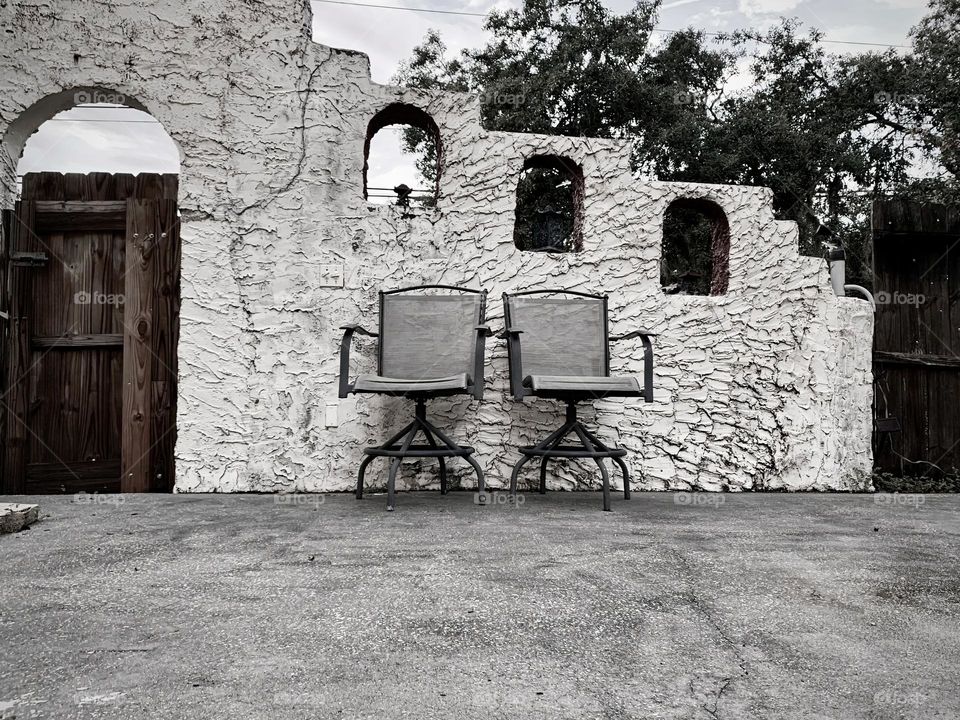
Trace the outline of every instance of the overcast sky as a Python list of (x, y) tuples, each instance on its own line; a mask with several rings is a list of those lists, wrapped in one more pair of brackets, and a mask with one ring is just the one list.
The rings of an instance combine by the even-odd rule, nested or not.
[[(177, 172), (180, 164), (176, 148), (159, 125), (147, 115), (131, 109), (88, 107), (67, 111), (45, 125), (28, 141), (18, 173), (52, 169), (61, 172)], [(691, 26), (708, 31), (728, 31), (744, 27), (767, 28), (785, 16), (798, 18), (804, 25), (823, 29), (827, 39), (906, 45), (908, 30), (924, 15), (926, 0), (672, 0), (664, 0), (657, 27), (669, 30)], [(484, 43), (483, 18), (341, 5), (313, 1), (315, 41), (328, 45), (359, 50), (370, 55), (372, 79), (387, 84), (400, 61), (405, 60), (430, 28), (437, 29), (452, 52)], [(392, 187), (402, 182), (412, 186), (423, 187), (410, 158), (401, 155), (397, 131), (387, 127), (377, 135), (371, 148), (370, 186)], [(518, 6), (520, 0), (354, 0), (376, 4), (484, 13), (494, 8)], [(616, 12), (626, 12), (633, 4), (627, 0), (607, 0), (607, 6)], [(861, 51), (867, 48), (832, 44), (827, 49), (839, 52)]]

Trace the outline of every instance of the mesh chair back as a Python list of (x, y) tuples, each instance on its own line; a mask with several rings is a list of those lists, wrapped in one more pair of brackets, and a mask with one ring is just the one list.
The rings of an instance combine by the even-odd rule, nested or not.
[(508, 327), (523, 330), (520, 339), (522, 370), (524, 375), (594, 376), (608, 376), (606, 297), (599, 296), (559, 295), (549, 297), (534, 295), (504, 295)]
[(380, 336), (380, 375), (393, 378), (415, 380), (445, 377), (466, 373), (473, 379), (477, 335), (476, 326), (483, 322), (485, 292), (463, 291), (452, 294), (427, 294), (411, 290), (381, 293)]

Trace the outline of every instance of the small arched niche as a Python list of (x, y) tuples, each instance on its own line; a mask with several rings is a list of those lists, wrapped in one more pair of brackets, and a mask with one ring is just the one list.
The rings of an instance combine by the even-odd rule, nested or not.
[[(439, 127), (432, 117), (420, 108), (404, 103), (393, 103), (382, 109), (369, 121), (364, 146), (363, 185), (363, 198), (377, 204), (417, 205), (425, 207), (435, 207), (438, 199), (443, 156)], [(394, 133), (382, 132), (386, 128)]]
[(705, 198), (679, 198), (670, 203), (664, 215), (661, 254), (660, 272), (662, 289), (667, 294), (704, 295), (721, 295), (727, 292), (729, 276), (730, 229), (726, 214), (718, 204)]
[(536, 155), (526, 159), (517, 187), (514, 234), (514, 243), (521, 251), (548, 252), (579, 252), (582, 248), (584, 177), (581, 165), (568, 158), (556, 155)]

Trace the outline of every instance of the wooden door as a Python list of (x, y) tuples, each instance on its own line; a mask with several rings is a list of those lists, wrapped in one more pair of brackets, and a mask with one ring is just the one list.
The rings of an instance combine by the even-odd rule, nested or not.
[(900, 201), (876, 202), (873, 212), (874, 256), (874, 293), (878, 300), (874, 341), (875, 409), (877, 432), (875, 439), (875, 463), (881, 470), (912, 475), (936, 474), (960, 468), (960, 208)]
[(23, 198), (14, 209), (9, 252), (9, 326), (6, 409), (5, 492), (41, 493), (169, 490), (172, 486), (179, 270), (179, 235), (175, 200), (162, 197), (170, 188), (165, 176), (63, 175), (44, 173), (25, 179)]

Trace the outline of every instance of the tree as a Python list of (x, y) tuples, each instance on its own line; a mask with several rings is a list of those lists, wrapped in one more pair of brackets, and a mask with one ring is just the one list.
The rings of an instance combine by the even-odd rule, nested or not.
[(946, 199), (956, 202), (958, 198), (957, 182), (960, 175), (960, 0), (931, 0), (929, 13), (913, 30), (916, 63), (915, 76), (920, 97), (930, 115), (929, 127), (920, 126), (912, 131), (920, 136), (926, 148), (936, 154), (946, 173), (940, 176), (941, 191), (946, 191)]
[[(412, 56), (407, 62), (402, 63), (393, 79), (399, 85), (424, 89), (439, 89), (458, 92), (471, 92), (473, 88), (461, 60), (446, 60), (446, 47), (437, 32), (431, 29), (427, 34), (422, 44), (414, 48)], [(436, 180), (438, 148), (430, 134), (425, 130), (407, 125), (403, 131), (404, 149), (416, 155), (416, 167), (424, 178), (432, 185)]]
[[(691, 31), (672, 36), (662, 51), (651, 55), (650, 42), (658, 2), (640, 1), (627, 15), (612, 15), (598, 0), (527, 0), (521, 9), (492, 13), (485, 26), (494, 36), (484, 48), (467, 50), (457, 59), (447, 59), (445, 46), (436, 31), (430, 31), (409, 60), (401, 65), (393, 81), (408, 87), (474, 92), (480, 95), (483, 125), (490, 130), (615, 138), (645, 138), (652, 146), (671, 134), (689, 136), (705, 123), (697, 103), (721, 87), (729, 60), (725, 51), (706, 48), (703, 34)], [(422, 152), (425, 146), (417, 134), (408, 134), (408, 149)]]
[[(957, 194), (958, 132), (960, 125), (960, 0), (932, 0), (930, 12), (914, 30), (915, 53), (899, 53), (893, 50), (838, 57), (824, 52), (819, 31), (803, 32), (795, 21), (785, 21), (766, 32), (741, 31), (711, 42), (693, 28), (672, 34), (663, 42), (652, 41), (659, 2), (641, 1), (626, 15), (613, 15), (595, 0), (525, 0), (522, 9), (493, 13), (485, 26), (493, 37), (483, 48), (464, 51), (458, 59), (448, 60), (440, 36), (432, 32), (396, 76), (399, 83), (419, 87), (437, 87), (481, 93), (483, 122), (487, 129), (633, 139), (632, 166), (643, 174), (662, 180), (763, 185), (773, 189), (776, 216), (799, 223), (802, 253), (822, 254), (823, 223), (831, 228), (833, 239), (848, 246), (853, 279), (869, 285), (869, 203), (887, 193), (924, 194), (937, 200)], [(410, 133), (407, 147), (423, 152), (423, 139)]]

